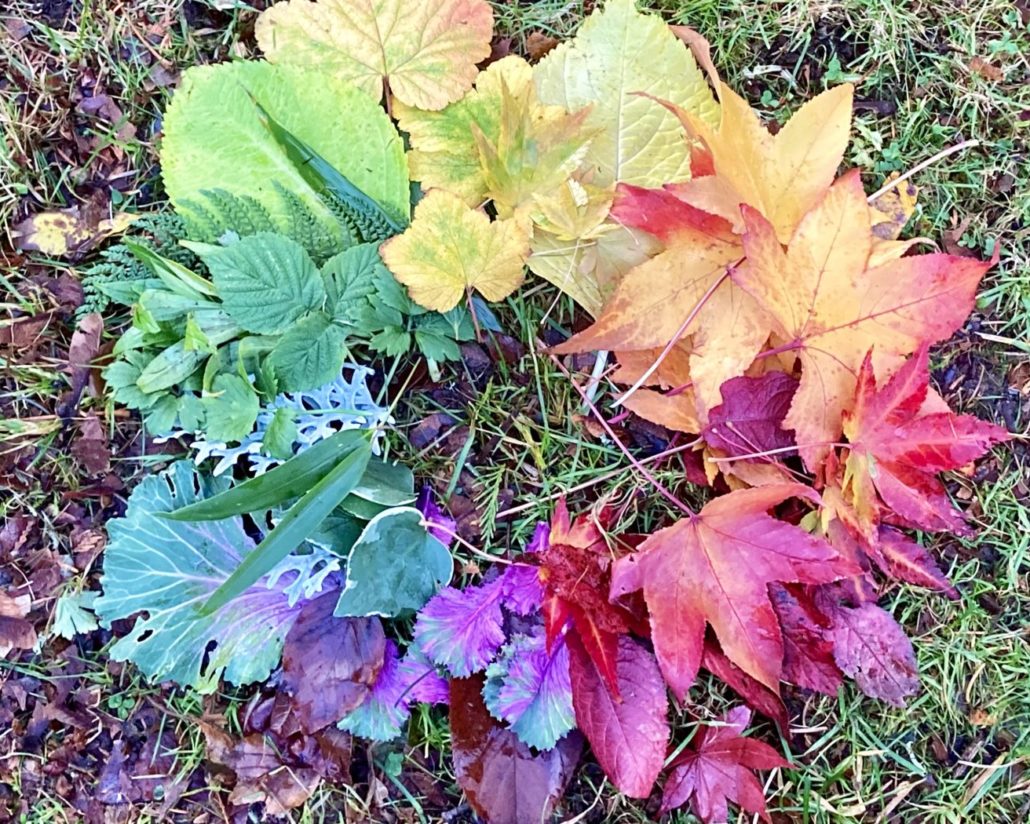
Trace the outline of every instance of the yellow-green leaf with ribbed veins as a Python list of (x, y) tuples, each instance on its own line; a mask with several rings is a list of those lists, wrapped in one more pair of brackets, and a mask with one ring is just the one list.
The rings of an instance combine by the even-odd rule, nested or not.
[(518, 56), (508, 56), (494, 63), (478, 76), (475, 88), (459, 101), (436, 113), (401, 105), (394, 106), (402, 130), (408, 132), (412, 149), (408, 156), (412, 177), (426, 188), (442, 188), (461, 196), (469, 206), (477, 206), (492, 199), (500, 217), (510, 216), (516, 209), (527, 206), (534, 195), (550, 192), (557, 188), (580, 163), (589, 144), (592, 133), (582, 125), (588, 111), (570, 114), (561, 106), (545, 106), (538, 101), (531, 65)]
[(529, 237), (528, 222), (520, 218), (501, 219), (492, 222), (483, 211), (470, 208), (456, 195), (442, 190), (433, 190), (426, 195), (416, 208), (413, 222), (404, 233), (386, 242), (380, 251), (387, 266), (398, 280), (407, 287), (412, 300), (425, 308), (441, 312), (451, 310), (474, 288), (489, 300), (501, 300), (515, 290), (524, 280), (523, 266), (528, 255)]
[(269, 62), (307, 66), (351, 83), (380, 101), (386, 85), (397, 101), (423, 109), (438, 110), (460, 98), (470, 88), (477, 73), (476, 64), (489, 56), (494, 13), (486, 0), (291, 0), (274, 5), (260, 15), (255, 30), (258, 43)]
[(600, 130), (589, 148), (586, 162), (596, 170), (592, 183), (607, 186), (620, 181), (649, 188), (690, 178), (689, 147), (678, 119), (655, 101), (639, 93), (670, 102), (698, 114), (714, 126), (718, 124), (718, 106), (703, 74), (687, 47), (658, 16), (637, 12), (634, 0), (609, 0), (602, 11), (590, 14), (573, 40), (557, 47), (543, 59), (534, 72), (540, 98), (546, 104), (563, 106), (570, 111), (593, 105), (587, 124)]

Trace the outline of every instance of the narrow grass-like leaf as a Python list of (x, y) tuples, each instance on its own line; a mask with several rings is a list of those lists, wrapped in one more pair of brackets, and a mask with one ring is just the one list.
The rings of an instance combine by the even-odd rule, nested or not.
[(329, 474), (345, 456), (357, 450), (368, 452), (368, 432), (356, 430), (345, 430), (331, 436), (264, 474), (248, 480), (218, 495), (172, 512), (162, 513), (163, 517), (183, 521), (217, 520), (273, 507), (287, 500), (302, 496)]
[(218, 297), (217, 293), (212, 283), (176, 261), (163, 257), (142, 244), (126, 238), (122, 243), (138, 260), (152, 270), (157, 277), (174, 293), (186, 298), (201, 299), (205, 297)]
[(293, 505), (282, 519), (258, 546), (211, 596), (201, 610), (206, 614), (218, 609), (245, 591), (305, 540), (351, 491), (362, 477), (371, 454), (370, 445), (366, 442), (362, 447), (352, 451)]

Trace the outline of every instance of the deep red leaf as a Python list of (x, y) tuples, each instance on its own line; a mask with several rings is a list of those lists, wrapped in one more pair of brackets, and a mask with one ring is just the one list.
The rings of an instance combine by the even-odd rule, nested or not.
[[(793, 432), (782, 427), (783, 421), (789, 409), (798, 384), (797, 380), (783, 372), (770, 372), (758, 377), (739, 377), (726, 381), (721, 388), (723, 403), (709, 411), (709, 425), (701, 432), (708, 445), (721, 450), (730, 456), (738, 456), (784, 449), (795, 445)], [(785, 458), (789, 453), (778, 453), (769, 457), (773, 460)]]
[(648, 232), (667, 244), (674, 242), (677, 236), (687, 228), (715, 236), (732, 236), (732, 225), (724, 219), (692, 206), (667, 189), (648, 189), (620, 182), (617, 187), (614, 201), (610, 213), (612, 218), (622, 224)]
[(833, 650), (832, 622), (818, 608), (812, 599), (802, 587), (771, 585), (770, 590), (773, 604), (779, 618), (784, 644), (783, 679), (787, 682), (832, 696), (836, 695), (843, 681), (842, 675), (834, 659)]
[(291, 696), (298, 719), (305, 732), (313, 733), (340, 719), (363, 702), (383, 665), (386, 639), (379, 618), (339, 618), (332, 615), (340, 593), (332, 590), (304, 606), (286, 638), (283, 653), (283, 681)]
[(872, 603), (866, 603), (854, 608), (838, 605), (832, 609), (834, 656), (836, 662), (844, 673), (855, 680), (856, 684), (866, 695), (883, 700), (897, 707), (904, 707), (906, 698), (917, 693), (919, 686), (917, 666), (911, 642), (903, 630), (889, 613)]
[(482, 674), (450, 681), (450, 718), (454, 767), (458, 782), (475, 812), (490, 824), (537, 824), (548, 819), (566, 787), (579, 758), (582, 746), (582, 737), (574, 731), (563, 737), (553, 749), (535, 754), (510, 730), (499, 725), (488, 712), (482, 698), (483, 678)]
[(668, 702), (665, 685), (653, 655), (629, 636), (620, 636), (617, 672), (620, 700), (611, 693), (605, 679), (575, 633), (569, 633), (568, 640), (573, 700), (577, 724), (589, 741), (595, 757), (614, 785), (627, 796), (641, 799), (648, 796), (663, 765), (670, 734), (667, 718)]
[(782, 735), (789, 737), (790, 731), (788, 714), (779, 692), (771, 690), (732, 663), (719, 648), (717, 643), (710, 638), (706, 640), (702, 661), (702, 666), (730, 687), (753, 709), (774, 721), (777, 725)]
[(702, 727), (689, 747), (677, 760), (664, 789), (662, 804), (663, 813), (690, 803), (693, 812), (706, 824), (715, 824), (728, 821), (728, 802), (732, 802), (746, 811), (757, 814), (767, 822), (771, 822), (766, 808), (763, 788), (751, 771), (790, 766), (788, 762), (767, 744), (746, 738), (742, 734), (750, 720), (750, 711), (743, 707), (735, 707), (722, 717), (723, 725)]

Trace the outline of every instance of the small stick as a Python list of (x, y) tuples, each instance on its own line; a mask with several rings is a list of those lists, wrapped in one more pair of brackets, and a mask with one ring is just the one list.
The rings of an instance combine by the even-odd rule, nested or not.
[(867, 198), (867, 202), (871, 203), (920, 172), (942, 159), (969, 148), (977, 147), (981, 142), (977, 139), (970, 139), (942, 150), (929, 158), (921, 162), (895, 179), (887, 183)]

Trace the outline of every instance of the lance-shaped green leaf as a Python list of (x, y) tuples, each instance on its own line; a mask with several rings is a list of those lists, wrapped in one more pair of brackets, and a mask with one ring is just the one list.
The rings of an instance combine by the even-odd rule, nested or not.
[(346, 574), (346, 583), (335, 611), (337, 616), (357, 616), (376, 615), (391, 617), (419, 609), (451, 578), (452, 559), (445, 546), (429, 534), (417, 509), (404, 507), (387, 510), (371, 520), (349, 553)]
[[(199, 349), (187, 349), (185, 341), (178, 341), (160, 352), (143, 369), (136, 381), (138, 389), (145, 393), (152, 393), (175, 386), (193, 374), (209, 356), (209, 352)], [(198, 324), (207, 337), (210, 344), (216, 346), (226, 343), (239, 335), (241, 330), (231, 318), (220, 312), (209, 317), (197, 317)]]
[(105, 551), (102, 579), (103, 593), (93, 605), (103, 626), (138, 615), (130, 631), (115, 642), (110, 651), (113, 660), (134, 662), (151, 681), (171, 680), (202, 692), (213, 692), (221, 677), (237, 685), (264, 680), (278, 663), (283, 641), (305, 601), (292, 602), (283, 589), (297, 582), (297, 572), (281, 574), (273, 587), (264, 580), (247, 589), (239, 598), (208, 614), (201, 613), (202, 604), (254, 550), (239, 518), (203, 523), (182, 523), (157, 516), (172, 509), (200, 502), (223, 489), (228, 481), (198, 474), (192, 462), (176, 462), (166, 474), (145, 477), (130, 497), (126, 516), (107, 523), (110, 540)]
[(352, 451), (293, 505), (275, 527), (222, 585), (212, 595), (203, 607), (205, 614), (217, 610), (242, 593), (271, 570), (314, 532), (322, 522), (350, 493), (359, 481), (371, 455), (371, 446), (366, 442), (363, 446)]
[(162, 256), (143, 244), (126, 238), (122, 243), (138, 260), (149, 268), (165, 285), (170, 290), (181, 297), (201, 300), (205, 297), (217, 297), (217, 292), (210, 282), (178, 262)]
[(320, 481), (349, 454), (368, 448), (368, 431), (346, 430), (330, 436), (262, 475), (250, 479), (206, 500), (202, 499), (175, 511), (165, 512), (160, 516), (172, 520), (187, 521), (219, 520), (246, 513), (270, 509), (288, 500), (302, 496)]

